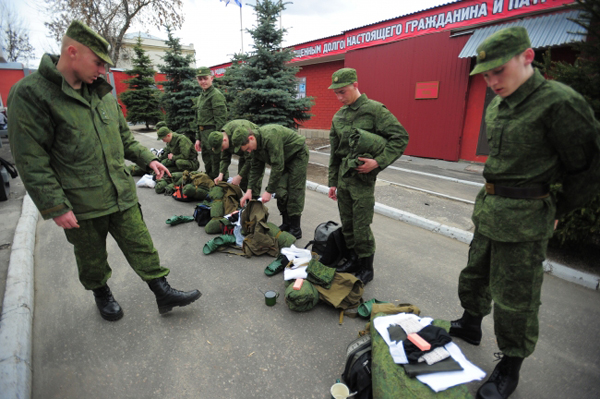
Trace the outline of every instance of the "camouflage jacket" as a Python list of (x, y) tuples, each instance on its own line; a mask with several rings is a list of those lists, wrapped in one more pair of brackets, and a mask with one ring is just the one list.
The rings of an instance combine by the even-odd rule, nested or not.
[(480, 233), (494, 240), (505, 242), (515, 242), (548, 239), (553, 235), (554, 218), (584, 204), (599, 191), (600, 173), (600, 140), (599, 127), (592, 110), (583, 97), (566, 85), (553, 81), (547, 81), (538, 70), (512, 94), (504, 99), (496, 96), (486, 110), (487, 137), (490, 151), (483, 174), (488, 182), (511, 187), (525, 187), (542, 184), (563, 183), (562, 192), (543, 199), (515, 199), (487, 194), (483, 188), (477, 197), (473, 215), (474, 224)]
[(251, 155), (241, 150), (236, 153), (234, 153), (233, 145), (231, 143), (231, 138), (235, 129), (239, 127), (246, 127), (257, 132), (258, 126), (248, 120), (238, 119), (229, 122), (224, 125), (221, 130), (227, 134), (230, 143), (229, 148), (222, 151), (221, 155), (220, 168), (219, 172), (225, 174), (226, 174), (231, 163), (232, 156), (237, 155), (241, 158), (247, 159), (239, 173), (240, 176), (245, 177), (249, 175), (251, 164)]
[(330, 133), (331, 154), (329, 165), (328, 183), (330, 187), (337, 187), (340, 176), (340, 167), (345, 159), (351, 154), (349, 139), (354, 128), (359, 128), (371, 133), (381, 136), (387, 140), (387, 144), (382, 152), (374, 158), (380, 166), (370, 173), (376, 174), (387, 167), (402, 155), (408, 143), (409, 137), (407, 132), (394, 115), (382, 104), (373, 100), (369, 100), (365, 94), (361, 95), (355, 102), (347, 106), (343, 106), (333, 117)]
[[(209, 133), (215, 130), (220, 131), (227, 120), (228, 114), (226, 103), (224, 95), (212, 85), (207, 90), (202, 92), (196, 101), (197, 112), (196, 119), (197, 126), (213, 126), (215, 127), (208, 132)], [(197, 140), (201, 139), (200, 135), (201, 131), (197, 130), (196, 135)]]
[(57, 217), (72, 209), (80, 221), (128, 209), (138, 203), (135, 184), (125, 163), (125, 159), (133, 161), (145, 169), (155, 157), (149, 150), (135, 140), (129, 129), (116, 100), (111, 94), (112, 87), (100, 77), (91, 85), (83, 84), (83, 96), (76, 90), (70, 87), (56, 68), (58, 57), (45, 54), (42, 59), (38, 71), (24, 78), (12, 87), (8, 100), (9, 117), (11, 121), (9, 131), (11, 150), (27, 191), (45, 219)]
[(172, 132), (172, 138), (170, 142), (165, 146), (165, 149), (161, 156), (160, 160), (168, 159), (168, 154), (171, 153), (173, 154), (172, 161), (183, 160), (194, 161), (198, 161), (197, 157), (198, 154), (194, 147), (194, 144), (184, 135)]
[(261, 176), (265, 168), (265, 164), (269, 164), (271, 168), (269, 180), (266, 189), (267, 192), (274, 193), (283, 174), (285, 163), (299, 151), (305, 148), (305, 137), (298, 134), (293, 130), (277, 124), (270, 124), (260, 127), (255, 135), (257, 143), (257, 149), (252, 152), (252, 162), (249, 179), (249, 186), (254, 192), (261, 182), (258, 180)]

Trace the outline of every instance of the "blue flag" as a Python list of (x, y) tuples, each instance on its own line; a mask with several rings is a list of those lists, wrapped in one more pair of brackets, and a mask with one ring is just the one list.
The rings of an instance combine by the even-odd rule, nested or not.
[[(234, 0), (234, 1), (241, 9), (242, 5), (240, 0)], [(226, 7), (230, 2), (232, 0), (220, 0), (220, 2), (224, 2), (226, 3)]]

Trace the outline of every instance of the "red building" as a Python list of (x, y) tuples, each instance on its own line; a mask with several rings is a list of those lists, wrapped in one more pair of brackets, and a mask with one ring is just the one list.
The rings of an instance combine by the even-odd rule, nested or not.
[[(360, 91), (370, 98), (384, 103), (406, 128), (411, 138), (405, 154), (409, 155), (453, 161), (463, 160), (485, 162), (488, 148), (482, 121), (486, 104), (493, 98), (481, 76), (468, 76), (474, 65), (477, 46), (492, 33), (507, 26), (523, 26), (528, 29), (533, 46), (539, 59), (545, 49), (550, 48), (553, 60), (574, 61), (576, 55), (568, 43), (584, 40), (586, 35), (573, 34), (584, 30), (569, 19), (577, 17), (579, 12), (571, 8), (575, 0), (463, 0), (346, 31), (339, 35), (304, 43), (294, 46), (296, 57), (290, 62), (302, 68), (297, 75), (307, 96), (314, 96), (315, 104), (311, 111), (314, 117), (303, 124), (302, 129), (320, 131), (327, 136), (333, 114), (341, 107), (329, 87), (333, 71), (343, 67), (351, 67), (357, 70)], [(211, 67), (216, 76), (221, 75), (229, 64)]]

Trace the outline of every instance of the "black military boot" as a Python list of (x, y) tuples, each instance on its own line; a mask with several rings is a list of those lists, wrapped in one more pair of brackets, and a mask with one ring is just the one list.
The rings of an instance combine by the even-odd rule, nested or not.
[(287, 212), (282, 212), (281, 215), (282, 219), (282, 223), (279, 227), (280, 230), (283, 231), (289, 231), (289, 216)]
[(158, 278), (148, 281), (148, 284), (150, 288), (155, 294), (160, 315), (161, 314), (167, 313), (177, 306), (181, 307), (189, 305), (198, 299), (202, 295), (197, 289), (192, 291), (184, 292), (171, 288), (165, 277)]
[(451, 321), (451, 326), (448, 333), (452, 336), (460, 338), (473, 345), (479, 345), (482, 337), (482, 332), (481, 325), (483, 317), (476, 317), (471, 315), (465, 310), (462, 317), (457, 320)]
[(374, 274), (373, 262), (374, 260), (374, 253), (371, 256), (363, 258), (358, 258), (359, 269), (355, 276), (362, 281), (365, 285), (369, 282), (373, 280)]
[[(478, 390), (476, 398), (479, 399), (506, 399), (514, 392), (518, 384), (520, 369), (524, 358), (507, 356), (503, 355), (501, 360), (497, 365), (490, 377)], [(500, 353), (495, 355), (499, 357)]]
[(110, 289), (107, 284), (105, 286), (92, 290), (94, 295), (96, 304), (100, 312), (102, 318), (108, 321), (116, 321), (122, 318), (124, 314), (123, 310), (118, 303), (114, 298)]
[(346, 262), (339, 267), (338, 266), (336, 272), (343, 273), (354, 273), (358, 271), (359, 269), (358, 255), (356, 253), (353, 249), (349, 249), (349, 256), (346, 260)]
[(301, 215), (296, 215), (292, 216), (289, 216), (289, 228), (288, 232), (293, 235), (296, 239), (301, 239), (302, 237), (301, 222)]

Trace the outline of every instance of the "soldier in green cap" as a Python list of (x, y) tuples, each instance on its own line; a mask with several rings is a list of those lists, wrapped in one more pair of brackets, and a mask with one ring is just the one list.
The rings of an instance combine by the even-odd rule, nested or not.
[(162, 164), (169, 169), (170, 172), (197, 171), (199, 167), (198, 154), (194, 147), (193, 143), (184, 135), (173, 132), (167, 127), (165, 126), (159, 129), (157, 133), (158, 140), (161, 140), (167, 144), (159, 159)]
[[(482, 74), (487, 84), (497, 95), (488, 106), (485, 117), (490, 152), (483, 173), (487, 183), (477, 196), (472, 218), (475, 226), (474, 236), (470, 246), (468, 263), (460, 274), (458, 292), (464, 312), (461, 318), (451, 323), (450, 334), (478, 346), (482, 338), (481, 321), (494, 308), (494, 327), (497, 344), (504, 355), (490, 377), (477, 391), (477, 398), (508, 398), (516, 389), (523, 360), (533, 353), (538, 337), (538, 315), (547, 245), (556, 225), (555, 219), (584, 204), (600, 190), (600, 127), (591, 108), (580, 94), (561, 83), (547, 80), (532, 65), (534, 54), (526, 29), (522, 27), (504, 28), (490, 36), (477, 48), (477, 64), (471, 74)], [(550, 185), (562, 183), (562, 192), (550, 192)]]
[(232, 144), (235, 152), (244, 151), (252, 154), (252, 163), (249, 178), (249, 188), (239, 202), (243, 207), (246, 201), (252, 198), (253, 192), (258, 194), (266, 163), (272, 167), (267, 187), (261, 195), (263, 203), (270, 201), (272, 194), (276, 194), (277, 206), (282, 216), (283, 226), (282, 230), (287, 231), (298, 239), (302, 238), (301, 221), (301, 215), (304, 209), (307, 171), (309, 151), (305, 143), (306, 138), (298, 134), (293, 130), (277, 124), (270, 124), (254, 129), (246, 126), (238, 127), (232, 135)]
[(195, 150), (202, 153), (201, 154), (206, 174), (213, 179), (217, 177), (219, 173), (220, 154), (215, 154), (211, 149), (208, 138), (213, 131), (220, 131), (227, 120), (228, 116), (227, 108), (225, 98), (221, 92), (213, 86), (213, 77), (209, 68), (205, 67), (200, 67), (196, 76), (198, 83), (204, 92), (196, 100), (197, 114), (196, 123), (198, 127), (196, 135)]
[[(238, 174), (232, 178), (231, 184), (239, 185), (242, 190), (246, 191), (248, 186), (248, 180), (251, 164), (251, 155), (241, 150), (234, 152), (234, 148), (231, 144), (231, 139), (235, 130), (240, 127), (245, 127), (254, 130), (258, 129), (258, 126), (248, 120), (238, 119), (229, 122), (224, 125), (221, 132), (213, 132), (209, 137), (209, 143), (212, 149), (216, 153), (221, 155), (219, 175), (214, 179), (215, 183), (228, 179), (228, 171), (231, 161), (233, 155), (238, 155)], [(262, 175), (259, 180), (262, 181)]]
[[(400, 157), (408, 144), (408, 133), (393, 114), (381, 103), (368, 99), (366, 95), (359, 92), (356, 70), (349, 68), (342, 68), (332, 74), (332, 83), (329, 87), (344, 106), (334, 115), (330, 132), (331, 151), (328, 176), (329, 190), (328, 197), (337, 201), (342, 225), (342, 231), (347, 246), (350, 250), (349, 259), (338, 271), (353, 273), (366, 284), (372, 280), (374, 275), (373, 263), (375, 250), (375, 241), (370, 225), (372, 223), (375, 203), (374, 192), (377, 174)], [(386, 142), (382, 153), (376, 154), (366, 149), (370, 156), (354, 158), (350, 145), (350, 137), (358, 129), (382, 137)], [(356, 173), (345, 173), (350, 167), (350, 162), (358, 162), (358, 166), (353, 168)]]
[(44, 219), (53, 219), (65, 232), (67, 241), (73, 245), (81, 283), (87, 290), (92, 290), (101, 316), (108, 321), (120, 320), (124, 312), (114, 298), (107, 284), (112, 272), (107, 262), (106, 239), (109, 231), (122, 249), (129, 264), (155, 294), (160, 314), (168, 312), (175, 306), (186, 306), (200, 297), (199, 290), (183, 292), (172, 289), (166, 280), (170, 270), (161, 266), (159, 257), (143, 219), (137, 197), (135, 183), (124, 164), (126, 158), (148, 171), (154, 171), (159, 178), (169, 172), (150, 151), (134, 139), (115, 98), (111, 94), (112, 88), (104, 79), (106, 64), (111, 63), (106, 40), (79, 21), (73, 21), (63, 38), (60, 57), (45, 54), (37, 71), (21, 80), (11, 88), (8, 100), (11, 123), (9, 128), (10, 146), (25, 187)]

